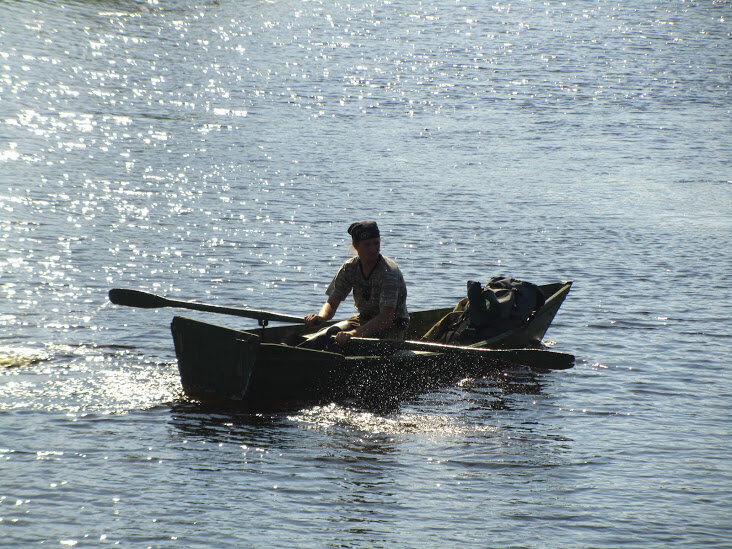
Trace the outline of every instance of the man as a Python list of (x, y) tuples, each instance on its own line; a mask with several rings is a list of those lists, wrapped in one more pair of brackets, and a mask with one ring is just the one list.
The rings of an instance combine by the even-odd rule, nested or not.
[(409, 317), (406, 305), (407, 288), (402, 274), (397, 264), (380, 253), (380, 232), (375, 221), (361, 221), (352, 224), (347, 231), (352, 238), (352, 246), (357, 255), (344, 263), (326, 290), (328, 299), (317, 314), (308, 314), (304, 320), (308, 326), (317, 327), (333, 318), (341, 302), (353, 291), (355, 304), (358, 314), (317, 334), (309, 340), (314, 344), (315, 340), (322, 341), (334, 336), (336, 344), (345, 345), (351, 337), (371, 337), (395, 339), (404, 339)]

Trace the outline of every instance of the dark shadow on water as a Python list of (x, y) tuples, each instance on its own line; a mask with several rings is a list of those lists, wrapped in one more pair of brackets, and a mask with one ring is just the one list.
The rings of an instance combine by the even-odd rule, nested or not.
[(470, 403), (470, 407), (479, 410), (484, 409), (507, 411), (512, 409), (512, 397), (519, 395), (541, 395), (543, 386), (540, 375), (523, 370), (518, 370), (511, 372), (500, 372), (488, 377), (468, 380), (460, 385), (464, 389), (463, 398), (466, 403)]
[(258, 413), (244, 412), (219, 406), (204, 405), (196, 402), (181, 400), (172, 404), (170, 408), (170, 423), (178, 436), (203, 440), (210, 443), (234, 444), (251, 446), (283, 448), (293, 446), (295, 438), (286, 432), (293, 427), (285, 412), (271, 413)]

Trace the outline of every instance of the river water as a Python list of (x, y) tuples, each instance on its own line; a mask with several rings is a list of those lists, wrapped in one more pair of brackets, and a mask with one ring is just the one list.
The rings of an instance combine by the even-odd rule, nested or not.
[[(398, 1), (113, 0), (52, 2), (0, 0), (0, 546), (161, 547), (474, 547), (731, 546), (732, 538), (731, 396), (732, 151), (730, 101), (732, 5), (727, 1)], [(339, 264), (349, 256), (347, 225), (363, 218), (379, 221), (383, 252), (400, 263), (407, 280), (411, 310), (453, 305), (465, 292), (465, 282), (503, 274), (540, 283), (572, 279), (575, 285), (547, 335), (546, 344), (578, 356), (574, 369), (546, 374), (474, 379), (408, 400), (386, 413), (330, 405), (263, 416), (203, 410), (181, 392), (169, 328), (174, 309), (135, 310), (106, 303), (110, 287), (136, 288), (178, 298), (302, 315), (316, 311)], [(250, 327), (252, 321), (190, 312), (190, 316), (235, 327)]]

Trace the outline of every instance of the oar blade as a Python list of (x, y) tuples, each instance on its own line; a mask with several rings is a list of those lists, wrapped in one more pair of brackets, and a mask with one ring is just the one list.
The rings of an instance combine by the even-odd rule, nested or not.
[(503, 358), (508, 361), (518, 364), (525, 365), (538, 370), (562, 370), (572, 368), (575, 362), (575, 357), (571, 354), (539, 349), (514, 349), (512, 350), (507, 350)]
[(109, 299), (113, 304), (139, 308), (155, 308), (167, 306), (167, 300), (157, 295), (137, 290), (130, 289), (114, 288), (109, 291)]
[(302, 317), (258, 310), (225, 307), (209, 304), (171, 299), (138, 290), (117, 288), (109, 290), (109, 298), (112, 303), (129, 307), (144, 308), (175, 307), (193, 310), (251, 318), (264, 322), (272, 321), (301, 323), (305, 321)]

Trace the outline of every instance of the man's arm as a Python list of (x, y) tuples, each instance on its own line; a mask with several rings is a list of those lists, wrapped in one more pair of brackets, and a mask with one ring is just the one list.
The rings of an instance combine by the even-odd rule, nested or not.
[(368, 337), (378, 333), (389, 326), (394, 321), (395, 307), (382, 307), (378, 315), (363, 325), (355, 329), (351, 330), (338, 332), (335, 337), (337, 343), (341, 345), (345, 344), (352, 337)]
[(316, 327), (321, 325), (331, 319), (332, 319), (336, 312), (340, 303), (341, 302), (332, 297), (330, 297), (323, 305), (317, 314), (309, 314), (304, 319), (306, 324), (311, 327)]

